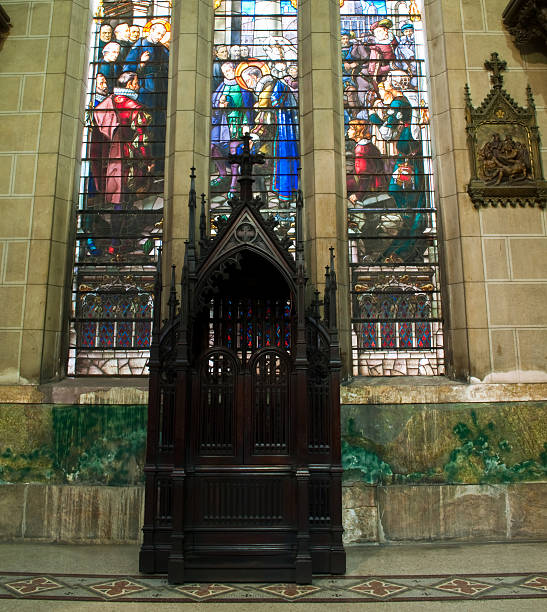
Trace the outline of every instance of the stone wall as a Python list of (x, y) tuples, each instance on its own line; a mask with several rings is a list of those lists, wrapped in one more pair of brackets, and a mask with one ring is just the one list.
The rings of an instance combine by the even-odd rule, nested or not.
[(89, 8), (87, 0), (45, 0), (26, 2), (7, 0), (3, 5), (13, 25), (1, 51), (0, 64), (0, 220), (0, 301), (3, 305), (0, 317), (0, 384), (22, 383), (51, 379), (63, 372), (64, 345), (62, 333), (67, 315), (67, 273), (72, 251), (72, 205), (75, 177), (79, 174), (78, 159), (82, 129), (82, 96), (85, 89), (83, 68), (87, 55), (86, 43), (89, 23)]
[[(509, 485), (466, 485), (420, 486), (404, 485), (385, 487), (368, 486), (361, 483), (347, 483), (343, 488), (343, 522), (345, 543), (383, 543), (413, 541), (487, 541), (491, 542), (547, 540), (547, 512), (544, 502), (547, 491), (547, 483), (524, 483)], [(28, 484), (0, 485), (0, 540), (98, 544), (133, 543), (140, 541), (144, 503), (144, 487), (106, 487)]]
[[(372, 385), (361, 381), (341, 386), (344, 483), (344, 522), (347, 542), (384, 542), (414, 540), (485, 540), (534, 539), (547, 537), (544, 497), (547, 492), (547, 425), (545, 419), (547, 388), (542, 384), (463, 384), (439, 378), (418, 381), (376, 379)], [(0, 387), (0, 537), (14, 539), (26, 538), (53, 541), (107, 542), (136, 541), (141, 529), (147, 393), (143, 381), (130, 387), (123, 380), (111, 380), (101, 385), (76, 380), (36, 387)]]
[(343, 509), (344, 539), (345, 543), (360, 542), (392, 542), (437, 540), (444, 541), (502, 541), (545, 540), (547, 536), (547, 511), (544, 501), (547, 494), (547, 482), (504, 485), (406, 485), (373, 487), (358, 483), (346, 483), (343, 490)]

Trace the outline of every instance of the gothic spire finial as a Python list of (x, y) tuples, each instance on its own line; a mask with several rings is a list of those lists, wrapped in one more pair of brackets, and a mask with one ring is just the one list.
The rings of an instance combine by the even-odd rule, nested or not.
[(301, 189), (298, 189), (297, 193), (296, 202), (296, 249), (297, 259), (302, 260), (304, 259), (303, 253), (304, 249), (303, 238), (303, 197)]
[(195, 241), (195, 221), (196, 201), (195, 178), (196, 178), (195, 171), (195, 167), (192, 166), (190, 176), (191, 181), (190, 185), (188, 207), (189, 205), (189, 244), (194, 247)]
[(528, 84), (526, 89), (527, 101), (530, 108), (535, 109), (535, 104), (532, 92), (531, 86)]
[(328, 324), (330, 317), (330, 287), (331, 281), (330, 266), (326, 264), (325, 269), (325, 284), (323, 304), (324, 304), (324, 321)]
[(471, 97), (469, 84), (467, 82), (465, 85), (465, 99), (467, 106), (472, 106), (472, 102)]
[(178, 304), (176, 288), (176, 281), (175, 276), (176, 266), (172, 265), (171, 277), (170, 294), (168, 302), (169, 310), (169, 318), (171, 321), (175, 319), (176, 308)]
[(200, 221), (199, 225), (200, 237), (200, 243), (203, 243), (205, 240), (207, 235), (206, 226), (206, 217), (205, 208), (206, 198), (205, 193), (201, 193), (201, 204)]

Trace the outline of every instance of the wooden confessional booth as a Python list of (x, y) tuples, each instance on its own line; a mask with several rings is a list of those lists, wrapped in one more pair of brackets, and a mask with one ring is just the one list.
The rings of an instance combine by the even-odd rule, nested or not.
[(312, 572), (341, 574), (345, 572), (345, 554), (342, 543), (339, 407), (339, 351), (336, 324), (336, 281), (331, 250), (331, 265), (327, 268), (325, 297), (320, 304), (318, 292), (307, 291), (302, 234), (302, 197), (298, 198), (295, 242), (277, 239), (274, 219), (266, 220), (258, 210), (265, 205), (252, 197), (252, 163), (247, 141), (244, 154), (238, 157), (241, 168), (241, 197), (232, 200), (232, 214), (212, 239), (206, 236), (203, 200), (198, 242), (194, 236), (196, 202), (193, 173), (190, 200), (190, 233), (183, 266), (179, 310), (173, 270), (166, 320), (161, 322), (161, 278), (156, 282), (153, 338), (151, 352), (144, 539), (140, 554), (140, 571), (147, 573), (167, 573), (170, 583), (228, 581), (311, 582)]

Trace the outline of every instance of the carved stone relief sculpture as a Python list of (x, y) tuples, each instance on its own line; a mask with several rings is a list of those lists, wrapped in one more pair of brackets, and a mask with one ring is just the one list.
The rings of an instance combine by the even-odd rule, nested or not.
[(539, 135), (536, 120), (534, 103), (530, 86), (526, 89), (528, 108), (521, 108), (503, 88), (503, 78), (501, 73), (506, 67), (506, 62), (499, 59), (498, 53), (491, 53), (491, 59), (485, 62), (485, 68), (491, 72), (492, 89), (478, 108), (472, 106), (469, 86), (466, 85), (466, 112), (468, 143), (471, 159), (471, 179), (467, 189), (475, 208), (486, 206), (534, 206), (545, 207), (547, 199), (547, 184), (543, 179), (539, 149)]

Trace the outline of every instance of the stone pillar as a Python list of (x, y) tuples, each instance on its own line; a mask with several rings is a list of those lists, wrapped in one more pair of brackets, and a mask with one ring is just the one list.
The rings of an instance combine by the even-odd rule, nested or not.
[(8, 2), (2, 4), (14, 24), (0, 54), (0, 84), (2, 88), (0, 137), (0, 246), (5, 261), (0, 282), (0, 301), (2, 305), (0, 316), (0, 383), (36, 383), (61, 376), (64, 370), (63, 362), (66, 352), (66, 334), (70, 297), (68, 288), (72, 255), (72, 212), (83, 119), (82, 102), (85, 89), (84, 66), (87, 60), (87, 36), (90, 14), (88, 0), (55, 0), (39, 2)]
[[(190, 184), (189, 173), (192, 166), (196, 168), (196, 188), (198, 195), (198, 211), (197, 218), (199, 222), (199, 193), (208, 193), (210, 133), (209, 125), (210, 117), (213, 16), (213, 0), (186, 0), (174, 3), (173, 26), (169, 79), (169, 95), (167, 121), (164, 240), (164, 270), (168, 270), (171, 264), (176, 264), (179, 270), (184, 258), (184, 242), (188, 236), (188, 196)], [(170, 275), (164, 273), (164, 281), (169, 282)]]
[(478, 225), (474, 209), (469, 201), (465, 202), (465, 186), (463, 181), (457, 182), (457, 172), (465, 173), (462, 168), (456, 168), (456, 158), (461, 166), (466, 164), (466, 143), (463, 89), (466, 77), (459, 1), (452, 8), (441, 0), (432, 0), (425, 3), (424, 16), (428, 47), (428, 59), (431, 87), (431, 123), (439, 232), (439, 255), (441, 266), (442, 301), (444, 316), (445, 358), (447, 374), (452, 377), (467, 378), (470, 372), (469, 341), (465, 300), (466, 287), (464, 279), (463, 243), (467, 254), (478, 234)]
[(321, 291), (324, 287), (324, 272), (329, 260), (329, 246), (335, 247), (338, 288), (338, 316), (342, 357), (345, 369), (350, 370), (351, 349), (349, 303), (349, 281), (347, 247), (347, 219), (345, 193), (345, 158), (343, 128), (343, 108), (341, 78), (339, 0), (302, 0), (299, 4), (299, 47), (302, 187), (304, 196), (304, 207), (306, 240), (311, 270), (311, 280)]

